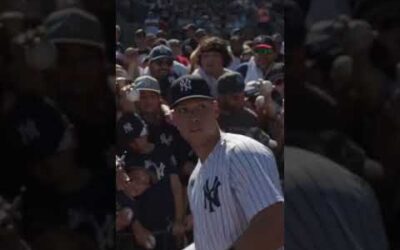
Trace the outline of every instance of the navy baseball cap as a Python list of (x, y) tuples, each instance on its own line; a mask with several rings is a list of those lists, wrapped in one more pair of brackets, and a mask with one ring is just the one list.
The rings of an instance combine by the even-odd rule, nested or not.
[(117, 141), (123, 144), (127, 144), (131, 142), (135, 139), (144, 136), (148, 135), (147, 125), (146, 124), (137, 114), (131, 113), (125, 113), (118, 119), (117, 124)]
[(217, 82), (217, 87), (218, 95), (224, 95), (237, 93), (242, 92), (244, 91), (245, 87), (244, 79), (240, 73), (234, 72), (227, 72), (220, 76)]
[(171, 107), (174, 107), (181, 102), (185, 100), (196, 98), (209, 99), (214, 99), (211, 93), (210, 87), (204, 79), (199, 76), (193, 75), (186, 75), (179, 78), (173, 82), (170, 89), (171, 93)]
[(50, 101), (39, 98), (32, 98), (25, 101), (18, 106), (12, 116), (10, 131), (8, 135), (14, 138), (13, 143), (10, 147), (14, 147), (20, 151), (25, 160), (40, 161), (57, 153), (75, 147), (76, 145), (74, 138), (73, 127), (66, 116), (57, 109)]
[(172, 52), (170, 48), (164, 45), (160, 45), (155, 47), (150, 51), (149, 58), (150, 62), (164, 58), (166, 58), (172, 60), (173, 60), (173, 56)]

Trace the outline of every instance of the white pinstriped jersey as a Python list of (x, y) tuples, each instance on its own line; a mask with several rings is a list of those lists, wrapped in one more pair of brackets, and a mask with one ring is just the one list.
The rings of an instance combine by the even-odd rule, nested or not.
[(272, 153), (265, 146), (254, 140), (245, 136), (221, 132), (221, 138), (203, 164), (199, 161), (189, 180), (188, 191), (190, 206), (194, 221), (194, 237), (196, 250), (226, 250), (241, 236), (248, 226), (251, 219), (261, 210), (277, 202), (284, 200), (280, 184), (276, 163)]

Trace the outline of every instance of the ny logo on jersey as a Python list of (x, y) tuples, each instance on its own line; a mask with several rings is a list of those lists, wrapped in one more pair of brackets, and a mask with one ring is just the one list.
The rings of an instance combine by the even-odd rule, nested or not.
[(160, 140), (162, 144), (164, 144), (168, 146), (170, 146), (170, 145), (173, 139), (171, 134), (170, 136), (169, 134), (168, 138), (167, 135), (164, 133), (163, 132), (160, 136)]
[(184, 92), (190, 91), (192, 89), (191, 82), (189, 79), (185, 78), (183, 79), (179, 82), (180, 88), (181, 91)]
[(29, 143), (35, 139), (40, 137), (40, 133), (37, 128), (35, 122), (29, 119), (30, 120), (27, 120), (25, 124), (21, 124), (18, 128), (18, 130), (22, 138), (24, 145), (28, 145)]
[(214, 212), (214, 206), (219, 207), (220, 207), (221, 204), (220, 203), (218, 189), (219, 188), (221, 184), (218, 178), (219, 177), (215, 177), (211, 188), (210, 190), (209, 183), (209, 179), (207, 179), (204, 186), (203, 185), (204, 197), (204, 207), (207, 211), (207, 206), (209, 210), (209, 212)]
[(132, 124), (128, 122), (124, 124), (123, 127), (125, 133), (127, 134), (132, 131), (133, 131)]
[(157, 180), (161, 180), (164, 176), (165, 175), (164, 172), (166, 166), (162, 163), (161, 163), (158, 165), (152, 161), (148, 160), (146, 160), (145, 163), (145, 168), (148, 169), (152, 168), (154, 172), (155, 171), (156, 172)]

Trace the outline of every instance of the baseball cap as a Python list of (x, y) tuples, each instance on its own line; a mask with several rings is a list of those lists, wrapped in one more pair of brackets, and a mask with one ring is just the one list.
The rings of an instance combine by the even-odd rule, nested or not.
[(159, 94), (161, 93), (160, 87), (158, 81), (154, 78), (150, 76), (140, 76), (142, 77), (138, 77), (134, 82), (134, 83), (136, 90), (141, 91), (151, 91), (155, 92)]
[(160, 45), (155, 47), (150, 51), (149, 58), (150, 62), (164, 58), (171, 59), (172, 61), (173, 57), (171, 49), (164, 45)]
[(254, 49), (259, 48), (265, 48), (269, 46), (270, 48), (275, 49), (275, 44), (273, 38), (270, 36), (265, 35), (261, 35), (254, 38), (253, 43), (253, 47)]
[(209, 86), (205, 80), (199, 76), (193, 75), (186, 75), (179, 78), (173, 82), (170, 89), (171, 93), (171, 99), (170, 103), (172, 104), (171, 107), (174, 107), (182, 101), (194, 98), (214, 99), (211, 93)]
[(255, 45), (254, 48), (254, 53), (259, 54), (272, 54), (273, 51), (273, 47), (267, 44), (258, 44), (260, 45)]
[(54, 12), (47, 17), (44, 23), (47, 33), (47, 37), (52, 43), (75, 44), (79, 44), (92, 46), (104, 49), (105, 45), (103, 37), (101, 24), (95, 16), (79, 8), (68, 8)]
[(147, 125), (146, 124), (137, 114), (131, 113), (126, 113), (121, 116), (117, 122), (117, 136), (118, 142), (124, 144), (122, 145), (127, 144), (131, 142), (135, 139), (144, 136), (148, 135)]
[(224, 73), (222, 76), (221, 75), (217, 81), (217, 87), (218, 95), (224, 95), (236, 93), (244, 91), (245, 87), (244, 79), (240, 73), (234, 72), (226, 72), (228, 73)]
[(11, 147), (15, 146), (22, 154), (25, 159), (35, 161), (42, 160), (64, 150), (70, 149), (76, 146), (76, 144), (73, 127), (65, 115), (60, 112), (48, 99), (32, 98), (20, 104), (20, 105), (13, 115), (11, 130), (9, 135), (15, 138)]

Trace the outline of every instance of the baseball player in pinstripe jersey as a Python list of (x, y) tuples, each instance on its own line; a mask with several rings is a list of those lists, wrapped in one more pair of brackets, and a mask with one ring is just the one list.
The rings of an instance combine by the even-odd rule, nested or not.
[(222, 132), (217, 124), (218, 106), (210, 93), (207, 83), (202, 79), (196, 76), (183, 76), (175, 81), (171, 87), (171, 102), (173, 121), (181, 134), (189, 143), (200, 159), (190, 178), (188, 188), (190, 207), (193, 216), (194, 234), (194, 244), (191, 249), (202, 250), (225, 250), (229, 249), (248, 250), (275, 250), (283, 247), (283, 197), (276, 165), (273, 155), (266, 147), (254, 140), (244, 136)]

